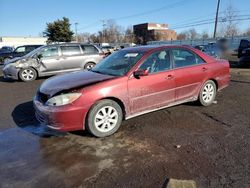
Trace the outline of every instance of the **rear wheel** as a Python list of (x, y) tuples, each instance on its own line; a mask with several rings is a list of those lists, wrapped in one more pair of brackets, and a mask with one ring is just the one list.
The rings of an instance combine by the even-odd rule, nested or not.
[(84, 65), (84, 69), (90, 70), (91, 69), (95, 66), (95, 63), (91, 62), (89, 62)]
[(211, 80), (209, 80), (205, 82), (200, 91), (199, 96), (199, 102), (204, 106), (208, 106), (212, 104), (216, 96), (217, 89), (215, 83)]
[(105, 137), (111, 135), (116, 132), (119, 128), (121, 124), (123, 116), (122, 110), (120, 106), (114, 101), (112, 100), (106, 99), (98, 102), (93, 106), (89, 112), (87, 119), (86, 126), (87, 130), (92, 134), (97, 137)]
[(35, 80), (37, 78), (37, 74), (36, 70), (30, 67), (22, 69), (19, 71), (19, 77), (22, 81), (26, 82)]

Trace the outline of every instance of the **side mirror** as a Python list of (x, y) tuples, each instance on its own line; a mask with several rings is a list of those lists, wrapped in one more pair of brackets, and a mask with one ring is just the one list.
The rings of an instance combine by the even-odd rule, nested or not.
[(150, 73), (149, 72), (146, 68), (146, 70), (136, 70), (133, 74), (135, 78), (139, 78), (141, 76), (146, 76)]

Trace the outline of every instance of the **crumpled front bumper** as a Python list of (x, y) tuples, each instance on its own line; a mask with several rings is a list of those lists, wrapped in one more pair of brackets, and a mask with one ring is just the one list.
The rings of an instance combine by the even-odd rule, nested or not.
[(52, 129), (63, 131), (83, 130), (85, 128), (84, 124), (86, 115), (88, 111), (88, 109), (82, 106), (77, 106), (72, 104), (56, 107), (44, 105), (43, 103), (39, 101), (37, 96), (33, 99), (33, 103), (35, 110), (36, 117), (37, 119), (40, 123), (45, 125)]
[(3, 74), (4, 78), (8, 78), (16, 80), (18, 80), (18, 75), (19, 69), (15, 67), (15, 66), (11, 64), (8, 64), (4, 66), (3, 69)]

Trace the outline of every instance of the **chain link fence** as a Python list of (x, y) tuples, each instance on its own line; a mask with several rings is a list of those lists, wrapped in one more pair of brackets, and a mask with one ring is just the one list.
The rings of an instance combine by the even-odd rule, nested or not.
[[(162, 45), (166, 44), (179, 45), (189, 45), (193, 46), (200, 45), (207, 45), (207, 44), (215, 42), (220, 39), (219, 37), (216, 41), (216, 39), (204, 39), (186, 40), (178, 40), (160, 41), (150, 41), (146, 43), (149, 45)], [(245, 39), (250, 40), (250, 36), (237, 36), (233, 37), (227, 38), (226, 37), (222, 39), (227, 39), (228, 45), (231, 50), (235, 50), (238, 49), (240, 42), (241, 39)]]

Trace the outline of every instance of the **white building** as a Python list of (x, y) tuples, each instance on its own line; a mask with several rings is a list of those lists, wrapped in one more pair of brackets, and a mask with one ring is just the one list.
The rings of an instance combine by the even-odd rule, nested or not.
[(0, 37), (0, 49), (3, 46), (8, 46), (15, 47), (23, 45), (35, 45), (33, 44), (41, 45), (45, 45), (47, 40), (47, 38), (43, 37)]

